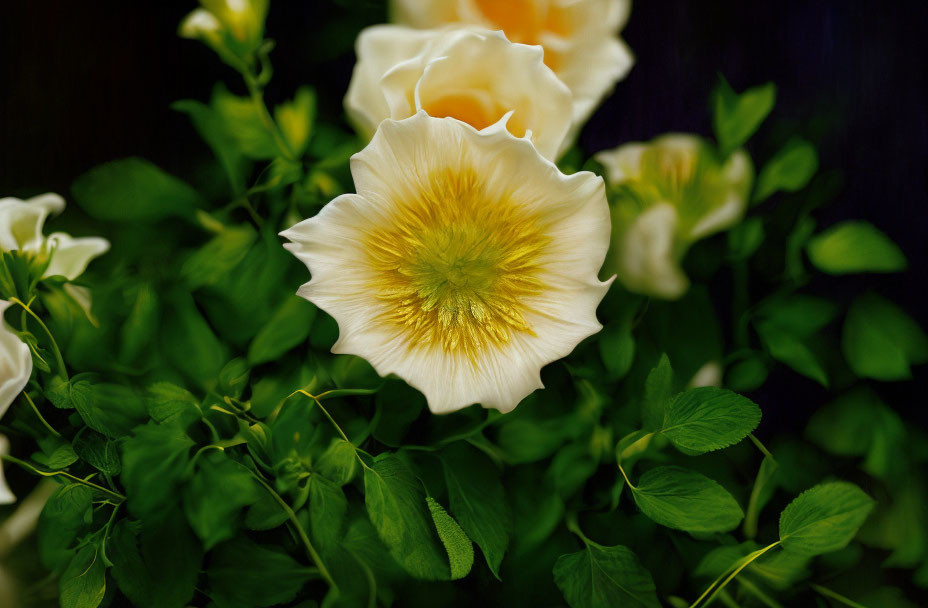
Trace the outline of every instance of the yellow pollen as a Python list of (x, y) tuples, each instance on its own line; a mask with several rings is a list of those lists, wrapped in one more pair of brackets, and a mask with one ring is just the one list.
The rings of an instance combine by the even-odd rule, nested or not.
[(424, 189), (409, 200), (398, 201), (391, 218), (384, 226), (367, 232), (364, 243), (372, 273), (372, 287), (384, 306), (384, 321), (403, 330), (410, 348), (440, 346), (445, 352), (465, 354), (472, 362), (488, 346), (508, 343), (514, 332), (534, 334), (524, 315), (530, 310), (525, 300), (544, 291), (540, 258), (550, 240), (540, 219), (508, 196), (490, 195), (484, 182), (472, 171), (441, 170), (431, 174)]

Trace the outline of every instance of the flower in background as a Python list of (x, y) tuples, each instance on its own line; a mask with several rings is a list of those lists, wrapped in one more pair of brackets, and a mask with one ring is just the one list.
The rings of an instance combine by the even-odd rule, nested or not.
[(554, 160), (563, 150), (571, 123), (572, 98), (569, 90), (543, 62), (543, 51), (539, 47), (510, 43), (502, 33), (473, 29), (416, 30), (401, 26), (384, 25), (367, 28), (360, 35), (356, 44), (358, 59), (345, 101), (347, 111), (361, 133), (370, 138), (384, 119), (405, 119), (422, 110), (435, 117), (452, 117), (467, 123), (479, 130), (495, 125), (506, 113), (512, 113), (505, 126), (517, 137), (528, 136), (546, 159)]
[(0, 198), (0, 252), (20, 251), (37, 257), (41, 263), (48, 263), (41, 277), (62, 276), (72, 281), (83, 273), (90, 261), (106, 252), (110, 246), (107, 240), (96, 237), (74, 238), (67, 234), (58, 232), (45, 237), (43, 233), (44, 222), (51, 215), (60, 213), (65, 208), (65, 201), (57, 194), (48, 193), (24, 201), (14, 198)]
[(179, 30), (179, 35), (185, 38), (200, 39), (226, 59), (229, 53), (238, 58), (246, 57), (257, 49), (263, 39), (265, 21), (268, 9), (268, 0), (199, 0), (202, 7), (194, 10), (182, 21)]
[(407, 120), (383, 122), (369, 145), (352, 158), (351, 168), (358, 193), (338, 196), (317, 215), (282, 233), (292, 242), (285, 246), (307, 265), (313, 278), (297, 292), (335, 317), (340, 335), (332, 351), (365, 357), (381, 375), (396, 374), (424, 393), (433, 413), (451, 412), (474, 403), (507, 412), (541, 384), (540, 367), (568, 355), (580, 341), (602, 329), (594, 314), (609, 285), (596, 277), (609, 245), (609, 213), (602, 180), (587, 171), (565, 176), (527, 141), (513, 137), (502, 122), (481, 131), (457, 120), (433, 118), (421, 111)]
[(631, 291), (675, 300), (686, 292), (690, 282), (679, 265), (689, 246), (697, 240), (730, 227), (740, 221), (746, 209), (754, 170), (749, 157), (743, 150), (737, 151), (724, 161), (720, 160), (713, 147), (697, 136), (672, 134), (663, 136), (648, 143), (632, 143), (598, 154), (594, 158), (604, 166), (607, 183), (610, 187), (610, 201), (613, 226), (612, 245), (604, 267), (605, 272), (617, 274), (620, 281)]
[(579, 129), (600, 102), (629, 71), (634, 62), (632, 53), (618, 35), (628, 18), (631, 0), (392, 0), (394, 21), (420, 28), (431, 28), (450, 23), (466, 23), (494, 30), (502, 30), (512, 42), (540, 46), (544, 47), (544, 61), (572, 91), (574, 128)]
[[(6, 325), (3, 316), (10, 303), (0, 300), (0, 419), (4, 415), (14, 400), (24, 388), (31, 376), (33, 364), (29, 347)], [(3, 476), (2, 463), (0, 463), (0, 504), (10, 504), (15, 501), (15, 497), (6, 484)], [(9, 450), (9, 444), (6, 436), (0, 435), (0, 455), (7, 454)]]

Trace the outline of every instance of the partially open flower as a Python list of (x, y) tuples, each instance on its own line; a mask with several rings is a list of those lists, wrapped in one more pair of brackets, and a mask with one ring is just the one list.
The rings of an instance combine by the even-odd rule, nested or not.
[(339, 325), (339, 338), (332, 351), (365, 357), (381, 375), (396, 374), (423, 392), (433, 413), (449, 412), (476, 403), (506, 412), (541, 385), (539, 368), (570, 353), (581, 340), (601, 329), (594, 311), (610, 285), (595, 278), (609, 245), (609, 214), (602, 180), (587, 171), (565, 176), (527, 141), (513, 137), (502, 121), (481, 132), (458, 120), (433, 118), (421, 112), (406, 120), (383, 122), (369, 146), (352, 158), (351, 168), (358, 194), (345, 194), (332, 201), (317, 215), (282, 233), (290, 242), (286, 247), (308, 266), (313, 278), (297, 292), (333, 316)]
[(465, 23), (505, 32), (507, 38), (513, 42), (544, 47), (546, 62), (573, 93), (573, 117), (575, 128), (583, 124), (602, 99), (629, 71), (634, 61), (631, 51), (617, 35), (628, 19), (631, 0), (392, 0), (394, 21), (420, 28), (431, 28), (450, 23)]
[(222, 55), (229, 53), (242, 58), (255, 50), (263, 40), (264, 26), (268, 8), (268, 0), (199, 0), (202, 7), (189, 13), (180, 25), (179, 35), (185, 38), (200, 39)]
[(741, 149), (724, 161), (720, 160), (713, 147), (697, 136), (672, 134), (660, 137), (649, 143), (631, 143), (594, 156), (604, 167), (611, 194), (610, 201), (613, 225), (612, 245), (603, 272), (616, 273), (620, 281), (631, 291), (674, 300), (686, 292), (690, 283), (679, 264), (693, 241), (728, 228), (739, 222), (745, 212), (753, 176), (753, 168), (749, 156)]
[(553, 160), (562, 152), (571, 123), (571, 93), (543, 62), (543, 52), (539, 47), (510, 43), (502, 33), (475, 29), (416, 30), (401, 26), (384, 25), (366, 28), (357, 40), (358, 59), (345, 101), (347, 111), (362, 133), (370, 138), (382, 120), (389, 118), (397, 120), (410, 117), (421, 109), (435, 117), (453, 117), (481, 130), (494, 125), (508, 112), (512, 112), (506, 127), (517, 137), (529, 136), (544, 157)]
[[(0, 419), (5, 414), (14, 400), (24, 388), (31, 376), (33, 364), (30, 349), (5, 323), (2, 316), (11, 303), (0, 300)], [(0, 465), (0, 505), (15, 502), (15, 497), (9, 489), (5, 482), (1, 462)], [(9, 449), (9, 443), (5, 436), (0, 435), (0, 455), (7, 454)]]
[(24, 201), (14, 198), (0, 198), (0, 251), (20, 251), (36, 256), (43, 262), (49, 262), (42, 277), (63, 276), (69, 280), (73, 280), (83, 273), (90, 261), (109, 250), (109, 242), (104, 239), (96, 237), (75, 238), (65, 233), (54, 233), (45, 238), (43, 234), (44, 221), (51, 215), (59, 213), (64, 209), (65, 201), (57, 194), (48, 193)]

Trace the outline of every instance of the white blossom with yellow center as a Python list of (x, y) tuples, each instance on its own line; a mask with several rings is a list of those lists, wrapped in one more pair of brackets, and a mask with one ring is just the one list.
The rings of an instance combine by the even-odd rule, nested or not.
[(384, 119), (405, 119), (422, 110), (435, 117), (453, 117), (481, 130), (494, 125), (506, 114), (512, 112), (506, 127), (517, 137), (528, 136), (545, 158), (554, 160), (564, 151), (571, 122), (572, 97), (568, 89), (543, 62), (543, 52), (541, 47), (510, 43), (502, 33), (476, 29), (448, 28), (421, 31), (401, 26), (381, 25), (365, 29), (358, 38), (356, 48), (358, 59), (345, 101), (347, 111), (360, 132), (370, 138)]
[(507, 413), (541, 384), (540, 367), (568, 355), (580, 341), (602, 329), (594, 313), (610, 284), (596, 278), (609, 244), (609, 212), (602, 179), (587, 172), (565, 176), (527, 141), (508, 133), (504, 121), (481, 131), (452, 118), (433, 118), (421, 111), (409, 119), (383, 122), (370, 144), (350, 161), (357, 193), (338, 196), (317, 214), (281, 234), (292, 242), (285, 246), (309, 268), (313, 279), (297, 292), (333, 316), (339, 327), (339, 337), (332, 351), (365, 357), (381, 375), (395, 374), (423, 392), (433, 413), (450, 412), (475, 403)]
[(618, 35), (628, 18), (631, 0), (392, 0), (393, 21), (419, 28), (432, 28), (451, 23), (471, 24), (493, 30), (502, 30), (512, 42), (542, 46), (545, 52), (544, 61), (572, 91), (574, 129), (579, 129), (602, 100), (629, 71), (634, 62), (633, 54)]
[[(31, 376), (33, 365), (30, 349), (6, 324), (3, 318), (4, 314), (10, 303), (0, 300), (0, 419), (5, 414), (14, 400), (22, 391)], [(7, 485), (3, 475), (2, 462), (0, 462), (0, 504), (10, 504), (15, 501), (15, 497)], [(0, 455), (7, 454), (9, 449), (9, 443), (5, 436), (0, 435)]]
[(65, 201), (57, 194), (48, 193), (24, 201), (16, 198), (0, 198), (0, 251), (20, 251), (31, 254), (50, 262), (42, 277), (62, 276), (72, 281), (82, 274), (91, 260), (109, 250), (109, 242), (104, 239), (96, 237), (75, 238), (65, 233), (57, 232), (45, 237), (43, 233), (44, 222), (51, 215), (60, 213), (65, 208)]
[(612, 245), (603, 268), (604, 272), (616, 273), (620, 282), (631, 291), (668, 299), (680, 298), (690, 286), (680, 264), (689, 246), (697, 240), (728, 228), (740, 221), (745, 212), (753, 176), (753, 169), (749, 156), (741, 149), (724, 161), (719, 159), (715, 150), (701, 138), (690, 135), (672, 134), (660, 137), (649, 143), (632, 143), (598, 154), (594, 158), (604, 166), (607, 183), (610, 187), (610, 201), (613, 226)]

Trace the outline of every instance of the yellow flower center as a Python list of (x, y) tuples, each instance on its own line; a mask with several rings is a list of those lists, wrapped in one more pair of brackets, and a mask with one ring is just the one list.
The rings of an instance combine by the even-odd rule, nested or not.
[[(448, 94), (433, 100), (426, 100), (422, 108), (431, 116), (438, 118), (451, 117), (466, 123), (480, 130), (497, 123), (508, 110), (495, 103), (491, 93), (477, 90)], [(527, 130), (521, 121), (520, 112), (516, 110), (507, 122), (507, 130), (517, 137), (523, 137)]]
[(540, 219), (508, 197), (491, 197), (475, 172), (446, 170), (432, 174), (425, 189), (410, 199), (399, 202), (388, 224), (367, 234), (365, 246), (373, 273), (373, 288), (384, 305), (385, 321), (402, 329), (410, 347), (440, 347), (448, 353), (464, 353), (472, 362), (486, 346), (507, 343), (515, 332), (534, 334), (524, 315), (529, 311), (526, 299), (543, 291), (540, 258), (549, 241)]

